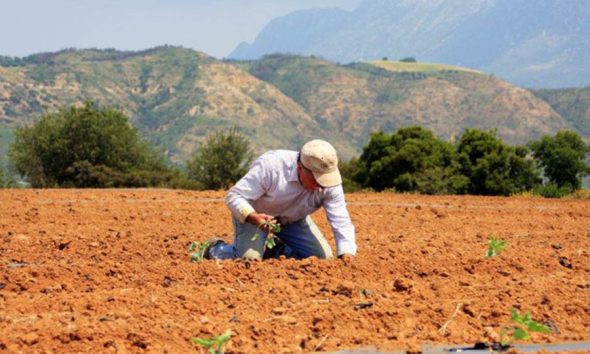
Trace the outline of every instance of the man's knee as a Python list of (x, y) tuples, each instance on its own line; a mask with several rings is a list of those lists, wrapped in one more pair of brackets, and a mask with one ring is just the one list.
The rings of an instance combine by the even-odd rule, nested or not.
[(242, 252), (239, 251), (237, 255), (239, 259), (240, 258), (248, 260), (262, 260), (262, 254), (261, 252), (257, 250), (252, 248), (249, 248)]

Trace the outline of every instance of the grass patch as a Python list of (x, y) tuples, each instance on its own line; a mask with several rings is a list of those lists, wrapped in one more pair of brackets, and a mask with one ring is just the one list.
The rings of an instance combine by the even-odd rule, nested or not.
[(385, 61), (380, 60), (376, 61), (369, 61), (370, 64), (389, 71), (398, 72), (430, 72), (451, 71), (455, 71), (475, 73), (483, 73), (476, 70), (463, 67), (448, 65), (444, 64), (430, 63), (414, 63), (410, 62), (390, 61)]

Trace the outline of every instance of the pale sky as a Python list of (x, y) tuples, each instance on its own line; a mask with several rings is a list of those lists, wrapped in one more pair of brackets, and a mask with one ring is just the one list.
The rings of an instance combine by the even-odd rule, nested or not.
[(261, 29), (273, 18), (298, 10), (313, 8), (339, 8), (352, 11), (362, 0), (0, 0), (0, 55), (17, 56), (21, 57), (44, 51), (55, 51), (66, 48), (114, 48), (122, 50), (139, 50), (165, 44), (177, 45), (205, 52), (218, 58), (226, 57), (241, 41), (252, 42)]

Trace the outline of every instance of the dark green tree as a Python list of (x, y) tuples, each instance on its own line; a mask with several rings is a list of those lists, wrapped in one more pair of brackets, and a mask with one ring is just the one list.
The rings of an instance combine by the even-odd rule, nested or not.
[(348, 161), (339, 161), (339, 169), (342, 179), (342, 184), (344, 191), (348, 193), (357, 191), (361, 190), (363, 186), (357, 182), (354, 178), (358, 173), (362, 170), (363, 166), (360, 160), (355, 157)]
[(245, 175), (254, 157), (253, 151), (247, 138), (239, 132), (237, 128), (233, 127), (228, 132), (219, 130), (212, 133), (206, 138), (206, 141), (199, 146), (188, 165), (188, 177), (193, 180), (199, 183), (202, 189), (209, 189), (216, 190), (229, 188), (244, 175)]
[(461, 173), (469, 179), (468, 193), (484, 195), (508, 195), (532, 189), (540, 183), (539, 173), (532, 159), (528, 157), (529, 150), (525, 147), (510, 147), (497, 137), (495, 131), (481, 131), (477, 129), (466, 129), (457, 145), (457, 150)]
[(27, 178), (33, 187), (138, 187), (160, 185), (175, 175), (166, 167), (163, 157), (141, 140), (136, 130), (129, 125), (128, 118), (120, 111), (108, 108), (99, 108), (88, 101), (84, 106), (64, 108), (55, 113), (49, 113), (43, 116), (33, 126), (16, 129), (15, 139), (9, 150), (9, 159), (16, 172)]
[(396, 133), (389, 135), (382, 132), (374, 133), (368, 144), (364, 149), (359, 162), (361, 166), (353, 178), (361, 185), (378, 190), (383, 190), (387, 188), (394, 188), (399, 191), (416, 191), (429, 194), (445, 194), (462, 192), (466, 186), (467, 180), (458, 173), (454, 149), (451, 145), (434, 137), (432, 132), (417, 126), (399, 129)]
[(545, 177), (558, 188), (562, 188), (571, 191), (581, 188), (581, 181), (584, 176), (590, 174), (590, 168), (586, 165), (585, 160), (587, 155), (590, 151), (590, 146), (586, 144), (578, 134), (572, 131), (565, 130), (559, 132), (553, 137), (546, 135), (539, 140), (529, 143), (534, 154), (535, 158), (543, 169)]

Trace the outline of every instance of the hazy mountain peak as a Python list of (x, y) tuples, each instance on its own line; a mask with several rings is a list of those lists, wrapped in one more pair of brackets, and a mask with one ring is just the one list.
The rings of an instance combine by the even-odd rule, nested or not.
[(539, 87), (581, 86), (590, 84), (590, 40), (590, 2), (586, 0), (413, 0), (365, 0), (353, 12), (320, 10), (300, 11), (274, 20), (264, 29), (252, 44), (241, 43), (229, 56), (233, 59), (254, 59), (266, 54), (279, 52), (321, 56), (341, 63), (378, 59), (384, 57), (395, 59), (411, 56), (419, 60), (466, 66), (493, 73), (520, 85)]

